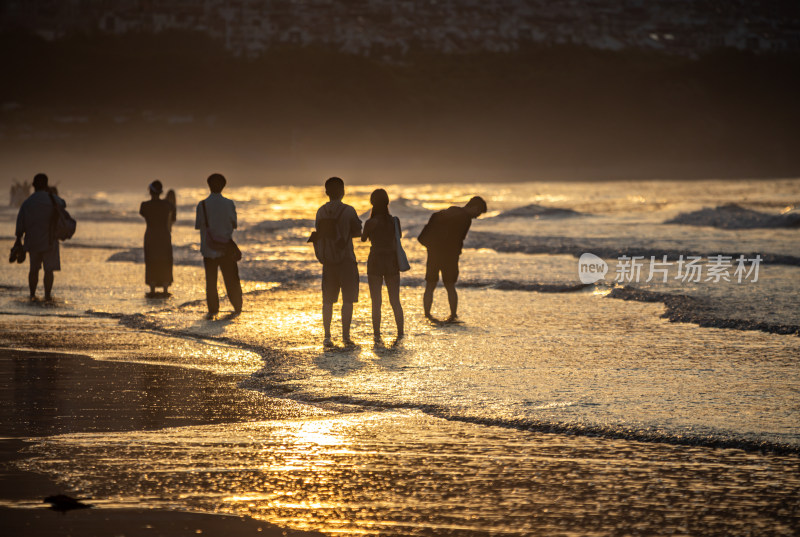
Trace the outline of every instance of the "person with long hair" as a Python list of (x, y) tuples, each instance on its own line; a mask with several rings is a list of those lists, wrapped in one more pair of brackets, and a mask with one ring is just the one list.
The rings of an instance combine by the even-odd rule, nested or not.
[(177, 205), (176, 194), (174, 189), (169, 189), (165, 197), (166, 201), (170, 203), (173, 210), (169, 225), (171, 229), (174, 224), (175, 224), (177, 216)]
[(375, 342), (381, 342), (380, 326), (381, 322), (382, 288), (384, 281), (388, 292), (389, 301), (393, 311), (397, 328), (397, 336), (398, 340), (404, 336), (404, 316), (399, 294), (400, 274), (397, 252), (397, 237), (399, 228), (399, 219), (389, 213), (389, 198), (387, 192), (383, 189), (377, 189), (369, 196), (372, 209), (370, 217), (365, 224), (361, 238), (362, 242), (369, 240), (371, 244), (367, 265), (368, 282), (372, 306), (372, 322)]
[(164, 296), (168, 295), (168, 290), (173, 281), (173, 256), (171, 238), (171, 226), (175, 210), (172, 204), (168, 201), (160, 198), (163, 191), (162, 183), (157, 180), (149, 184), (148, 189), (151, 199), (142, 203), (140, 209), (140, 213), (146, 221), (146, 229), (144, 239), (145, 280), (150, 289), (148, 297), (157, 297), (156, 287), (162, 287)]

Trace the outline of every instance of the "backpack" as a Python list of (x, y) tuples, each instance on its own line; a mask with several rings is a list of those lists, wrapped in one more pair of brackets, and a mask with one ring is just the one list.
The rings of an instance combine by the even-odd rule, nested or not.
[(53, 204), (53, 214), (51, 220), (51, 238), (63, 241), (71, 238), (74, 234), (76, 230), (76, 222), (62, 206), (56, 202), (55, 198), (51, 192), (50, 197)]
[(436, 221), (439, 220), (440, 211), (431, 215), (427, 223), (421, 231), (417, 239), (424, 247), (429, 248), (438, 246), (442, 241), (442, 233), (441, 226), (437, 225)]
[(347, 206), (345, 204), (338, 212), (335, 217), (330, 217), (320, 218), (316, 225), (316, 230), (312, 232), (307, 242), (313, 242), (315, 255), (320, 263), (326, 264), (330, 263), (335, 264), (343, 261), (347, 258), (346, 239), (341, 234), (339, 223), (340, 218)]

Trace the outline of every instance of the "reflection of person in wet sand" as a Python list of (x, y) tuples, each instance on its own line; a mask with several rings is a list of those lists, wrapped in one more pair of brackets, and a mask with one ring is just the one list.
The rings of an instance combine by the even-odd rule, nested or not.
[(365, 224), (361, 239), (363, 241), (370, 240), (371, 244), (367, 265), (368, 281), (372, 306), (372, 320), (374, 339), (377, 343), (381, 339), (380, 330), (382, 295), (382, 286), (385, 281), (397, 328), (397, 338), (402, 338), (404, 334), (404, 323), (403, 312), (399, 297), (400, 273), (397, 252), (397, 235), (399, 235), (399, 219), (391, 215), (388, 208), (389, 200), (387, 192), (383, 189), (377, 189), (371, 194), (370, 201), (373, 207), (370, 217)]
[(52, 226), (54, 215), (54, 204), (58, 204), (63, 208), (67, 207), (64, 200), (52, 193), (48, 185), (48, 176), (41, 173), (34, 177), (33, 184), (35, 191), (24, 202), (20, 208), (17, 219), (16, 228), (16, 236), (18, 241), (24, 237), (24, 249), (28, 252), (30, 260), (29, 285), (31, 299), (35, 300), (40, 268), (44, 268), (44, 297), (47, 302), (52, 300), (51, 292), (54, 280), (54, 271), (60, 271), (60, 253), (58, 240), (53, 236)]
[(142, 203), (140, 207), (140, 213), (144, 218), (147, 225), (144, 238), (145, 279), (150, 288), (149, 297), (156, 297), (156, 287), (162, 287), (164, 296), (168, 294), (168, 289), (173, 281), (173, 256), (171, 240), (171, 224), (174, 217), (174, 207), (169, 201), (160, 199), (163, 189), (162, 183), (157, 180), (151, 183), (148, 188), (151, 199)]
[(440, 271), (444, 287), (447, 292), (450, 309), (448, 321), (455, 322), (457, 318), (458, 297), (455, 287), (459, 272), (458, 264), (464, 241), (471, 225), (471, 221), (487, 211), (487, 204), (481, 197), (475, 196), (463, 207), (454, 206), (433, 214), (417, 239), (427, 249), (426, 286), (423, 297), (423, 306), (426, 317), (430, 318), (434, 291), (437, 285)]

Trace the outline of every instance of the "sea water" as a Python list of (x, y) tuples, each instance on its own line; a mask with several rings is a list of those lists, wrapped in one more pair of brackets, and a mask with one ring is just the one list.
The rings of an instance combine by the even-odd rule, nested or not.
[[(323, 420), (196, 427), (164, 432), (66, 435), (41, 443), (32, 467), (54, 472), (52, 460), (71, 461), (66, 475), (96, 496), (113, 495), (98, 474), (123, 487), (116, 500), (246, 513), (298, 527), (349, 532), (410, 534), (567, 532), (614, 534), (640, 523), (627, 512), (659, 495), (646, 487), (664, 483), (659, 524), (640, 528), (640, 533), (743, 533), (744, 512), (760, 512), (771, 533), (791, 533), (798, 511), (796, 474), (800, 444), (800, 329), (799, 180), (739, 181), (389, 185), (390, 211), (401, 219), (412, 269), (401, 278), (408, 337), (395, 344), (392, 314), (384, 299), (383, 343), (373, 344), (364, 271), (368, 245), (355, 243), (363, 281), (352, 330), (359, 347), (323, 350), (318, 286), (320, 268), (307, 241), (316, 208), (325, 201), (321, 187), (229, 187), (224, 193), (237, 203), (246, 311), (238, 320), (204, 321), (204, 284), (193, 210), (204, 189), (178, 189), (178, 220), (173, 230), (175, 280), (169, 300), (144, 299), (141, 196), (132, 192), (64, 192), (69, 208), (79, 221), (78, 233), (62, 247), (62, 271), (56, 275), (55, 306), (28, 303), (24, 268), (2, 264), (2, 311), (23, 327), (0, 336), (6, 345), (59, 349), (73, 344), (98, 358), (160, 362), (236, 375), (241, 388), (327, 408), (335, 414)], [(489, 212), (474, 222), (461, 259), (459, 325), (427, 321), (421, 311), (425, 251), (414, 239), (433, 211), (464, 202), (477, 193), (487, 199)], [(669, 524), (669, 517), (695, 511), (718, 488), (736, 516), (723, 523), (720, 513)], [(113, 327), (159, 340), (143, 348), (165, 348), (149, 355), (112, 343)], [(580, 280), (578, 258), (593, 253), (608, 266), (605, 276), (588, 285)], [(345, 197), (366, 220), (372, 186), (353, 186)], [(681, 277), (678, 260), (701, 257), (699, 278)], [(80, 329), (61, 344), (47, 329), (57, 323)], [(709, 270), (718, 254), (731, 263), (719, 279)], [(438, 291), (433, 314), (447, 316), (446, 296)], [(536, 500), (537, 494), (563, 487), (561, 500)], [(624, 271), (627, 257), (642, 263), (638, 277)], [(652, 261), (666, 261), (667, 273), (650, 274)], [(734, 268), (740, 255), (748, 272), (739, 282)], [(12, 235), (14, 210), (0, 213)], [(717, 464), (724, 486), (705, 474)], [(613, 514), (591, 514), (593, 500)], [(732, 494), (739, 479), (744, 497)], [(689, 490), (705, 491), (692, 501)]]

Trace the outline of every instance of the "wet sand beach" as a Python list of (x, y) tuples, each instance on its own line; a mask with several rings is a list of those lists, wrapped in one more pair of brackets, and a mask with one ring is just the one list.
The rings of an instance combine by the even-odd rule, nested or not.
[(286, 417), (302, 415), (294, 405), (235, 388), (229, 380), (201, 371), (136, 364), (100, 362), (83, 355), (1, 349), (0, 354), (0, 375), (4, 380), (0, 389), (0, 515), (4, 535), (144, 536), (163, 535), (319, 535), (314, 532), (292, 531), (246, 517), (204, 514), (177, 509), (169, 510), (117, 505), (103, 498), (89, 498), (84, 501), (95, 508), (60, 512), (50, 509), (43, 499), (56, 494), (66, 494), (81, 499), (86, 497), (48, 475), (22, 469), (14, 463), (26, 458), (31, 445), (41, 438), (52, 435), (93, 431), (104, 433), (145, 430), (281, 416)]
[[(254, 317), (246, 311), (239, 320), (196, 322), (201, 306), (192, 305), (144, 320), (85, 317), (61, 319), (62, 335), (49, 337), (41, 319), (3, 318), (4, 340), (26, 337), (45, 348), (85, 347), (96, 356), (3, 350), (2, 357), (4, 383), (2, 420), (7, 457), (4, 495), (8, 523), (46, 529), (67, 523), (70, 531), (91, 535), (97, 519), (118, 530), (145, 505), (146, 523), (171, 536), (186, 528), (247, 534), (264, 521), (295, 530), (320, 531), (326, 534), (405, 535), (569, 534), (582, 535), (791, 535), (798, 528), (800, 459), (787, 455), (521, 430), (439, 418), (419, 409), (357, 407), (334, 396), (311, 405), (291, 399), (291, 386), (284, 386), (286, 398), (276, 398), (246, 387), (259, 377), (279, 381), (286, 349), (308, 357), (339, 383), (374, 359), (385, 367), (403, 367), (403, 349), (360, 349), (317, 354), (298, 327), (266, 363), (244, 367), (245, 372), (260, 366), (258, 375), (221, 373), (210, 359), (206, 370), (187, 365), (204, 355), (197, 350), (207, 345), (217, 349), (216, 360), (232, 349), (208, 339), (210, 334), (253, 333), (253, 344), (266, 341), (253, 328)], [(307, 292), (275, 291), (249, 294), (250, 307), (275, 313), (267, 324), (278, 325), (313, 297)], [(61, 515), (30, 508), (55, 491), (92, 499), (95, 509)], [(188, 515), (186, 511), (226, 514), (234, 518)], [(23, 494), (14, 483), (22, 480), (34, 483)], [(185, 342), (181, 352), (170, 351), (176, 340)]]

